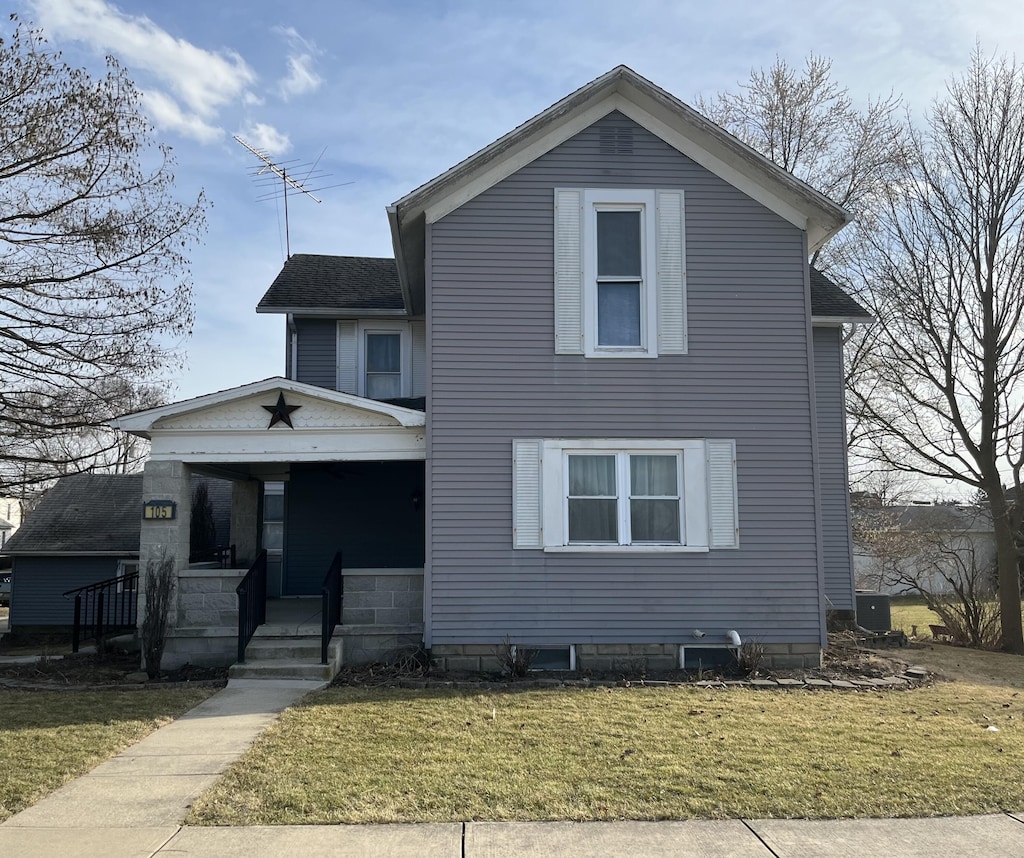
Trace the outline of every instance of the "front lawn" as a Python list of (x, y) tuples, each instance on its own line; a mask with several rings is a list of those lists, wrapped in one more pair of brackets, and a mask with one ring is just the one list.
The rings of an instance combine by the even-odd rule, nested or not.
[(633, 819), (896, 816), (988, 813), (1024, 808), (1020, 760), (1024, 758), (1024, 696), (1008, 687), (942, 683), (916, 690), (882, 692), (710, 690), (691, 688), (571, 688), (508, 690), (336, 688), (315, 695), (290, 710), (219, 783), (192, 806), (189, 823), (227, 825), (322, 823), (444, 822), (466, 820), (600, 820)]
[(213, 688), (165, 689), (86, 692), (29, 692), (0, 689), (0, 822), (149, 734), (155, 729), (181, 715), (219, 689)]

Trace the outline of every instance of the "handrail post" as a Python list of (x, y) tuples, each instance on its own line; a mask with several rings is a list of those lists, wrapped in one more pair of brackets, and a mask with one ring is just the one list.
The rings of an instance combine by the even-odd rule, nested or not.
[(245, 663), (245, 650), (248, 642), (245, 635), (248, 618), (247, 601), (248, 603), (248, 588), (244, 579), (237, 590), (239, 605), (238, 626), (237, 661), (240, 665)]
[(81, 619), (82, 597), (80, 592), (75, 596), (74, 607), (74, 622), (73, 629), (72, 652), (77, 654), (79, 651), (81, 628)]

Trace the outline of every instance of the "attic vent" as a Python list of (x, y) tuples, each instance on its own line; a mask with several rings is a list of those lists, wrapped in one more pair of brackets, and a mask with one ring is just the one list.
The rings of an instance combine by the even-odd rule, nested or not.
[(633, 127), (601, 127), (599, 145), (601, 154), (612, 155), (627, 155), (633, 153)]

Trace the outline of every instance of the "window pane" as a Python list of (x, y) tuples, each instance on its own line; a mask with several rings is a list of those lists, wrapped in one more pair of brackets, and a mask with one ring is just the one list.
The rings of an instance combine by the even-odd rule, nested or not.
[(575, 455), (569, 457), (568, 463), (569, 471), (569, 496), (593, 496), (614, 497), (616, 493), (615, 456), (595, 456)]
[(651, 455), (634, 455), (630, 457), (631, 479), (631, 496), (677, 496), (677, 456)]
[(597, 276), (630, 276), (641, 277), (641, 213), (637, 211), (597, 211)]
[(568, 503), (568, 518), (569, 542), (603, 542), (616, 543), (618, 539), (617, 528), (617, 499), (569, 498)]
[(632, 542), (678, 543), (680, 539), (679, 516), (679, 500), (671, 500), (632, 500), (630, 509)]
[(263, 531), (263, 548), (269, 550), (281, 550), (283, 547), (283, 538), (284, 526), (282, 522), (264, 522)]
[(267, 493), (264, 497), (264, 521), (281, 521), (284, 517), (284, 498), (283, 494), (275, 494)]
[(382, 334), (369, 332), (366, 336), (366, 368), (368, 373), (400, 373), (401, 367), (401, 339), (400, 334), (394, 333)]
[(598, 346), (641, 346), (641, 304), (639, 283), (598, 283)]
[(369, 399), (386, 399), (397, 398), (401, 396), (401, 376), (397, 374), (367, 374), (366, 381), (366, 394)]

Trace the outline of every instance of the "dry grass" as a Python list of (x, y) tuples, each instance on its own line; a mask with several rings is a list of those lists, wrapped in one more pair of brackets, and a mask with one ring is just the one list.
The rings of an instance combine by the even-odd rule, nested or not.
[(188, 821), (194, 824), (251, 824), (632, 819), (903, 816), (982, 813), (1024, 809), (1024, 784), (1018, 763), (1024, 756), (1024, 694), (996, 685), (942, 683), (908, 692), (835, 692), (617, 688), (492, 691), (341, 688), (329, 690), (290, 710), (220, 782), (194, 805)]
[(144, 737), (161, 725), (183, 714), (218, 689), (207, 688), (80, 692), (23, 692), (0, 689), (0, 822)]

